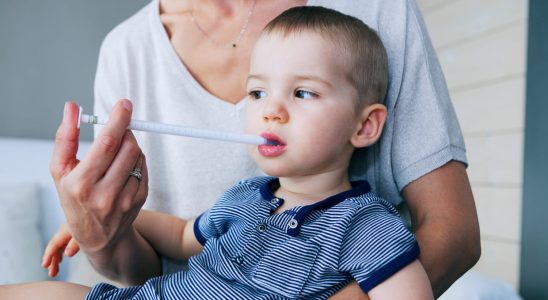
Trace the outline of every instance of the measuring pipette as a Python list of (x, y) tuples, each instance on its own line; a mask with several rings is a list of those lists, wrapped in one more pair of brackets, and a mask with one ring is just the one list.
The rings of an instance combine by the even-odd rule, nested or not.
[[(272, 144), (265, 138), (260, 136), (245, 134), (233, 133), (187, 127), (169, 124), (138, 120), (131, 120), (128, 129), (156, 133), (165, 134), (214, 140), (238, 143), (261, 145), (266, 144)], [(95, 124), (102, 125), (106, 124), (107, 119), (99, 116), (93, 115), (82, 114), (83, 109), (80, 107), (78, 122), (78, 126), (79, 128), (81, 123), (88, 124)]]

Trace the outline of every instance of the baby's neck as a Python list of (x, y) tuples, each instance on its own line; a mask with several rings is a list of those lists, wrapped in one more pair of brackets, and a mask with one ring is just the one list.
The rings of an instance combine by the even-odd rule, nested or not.
[(310, 205), (334, 195), (352, 189), (347, 174), (337, 174), (329, 173), (320, 175), (296, 177), (283, 177), (279, 178), (280, 186), (274, 194), (277, 197), (284, 199), (283, 211), (296, 206)]

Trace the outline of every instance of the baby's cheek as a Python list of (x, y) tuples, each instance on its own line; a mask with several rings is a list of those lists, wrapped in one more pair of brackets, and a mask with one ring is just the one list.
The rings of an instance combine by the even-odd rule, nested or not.
[(246, 109), (244, 123), (244, 129), (245, 133), (251, 134), (260, 132), (260, 125), (262, 119), (262, 115), (257, 107), (253, 107), (253, 105), (248, 105)]
[(313, 160), (318, 157), (321, 156), (324, 151), (326, 146), (327, 146), (324, 142), (317, 138), (313, 138), (315, 139), (304, 139), (300, 140), (297, 149), (299, 149), (300, 155), (303, 159), (308, 160)]
[(252, 115), (246, 115), (246, 117), (244, 121), (244, 132), (248, 134), (252, 134), (257, 132), (258, 130), (257, 122), (254, 119)]

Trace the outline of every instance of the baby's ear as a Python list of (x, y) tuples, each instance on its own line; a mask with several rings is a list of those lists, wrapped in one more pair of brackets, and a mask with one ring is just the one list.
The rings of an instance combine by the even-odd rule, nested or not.
[(387, 110), (385, 106), (381, 104), (376, 103), (368, 106), (363, 109), (360, 118), (360, 122), (357, 127), (355, 132), (351, 139), (351, 143), (354, 147), (359, 148), (365, 147), (369, 146), (373, 144), (380, 138), (382, 131), (387, 115)]

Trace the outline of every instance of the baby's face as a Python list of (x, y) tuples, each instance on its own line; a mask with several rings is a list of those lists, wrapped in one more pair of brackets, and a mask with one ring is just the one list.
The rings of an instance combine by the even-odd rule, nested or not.
[(334, 45), (317, 34), (310, 31), (284, 36), (278, 33), (273, 33), (260, 37), (252, 54), (249, 77), (247, 83), (248, 102), (246, 120), (246, 132), (261, 135), (271, 140), (277, 141), (279, 145), (250, 146), (251, 155), (266, 174), (282, 177), (315, 175), (347, 167), (353, 148), (349, 140), (358, 127), (359, 119), (355, 110), (358, 96), (356, 88), (349, 82), (348, 67), (342, 51), (338, 51)]

